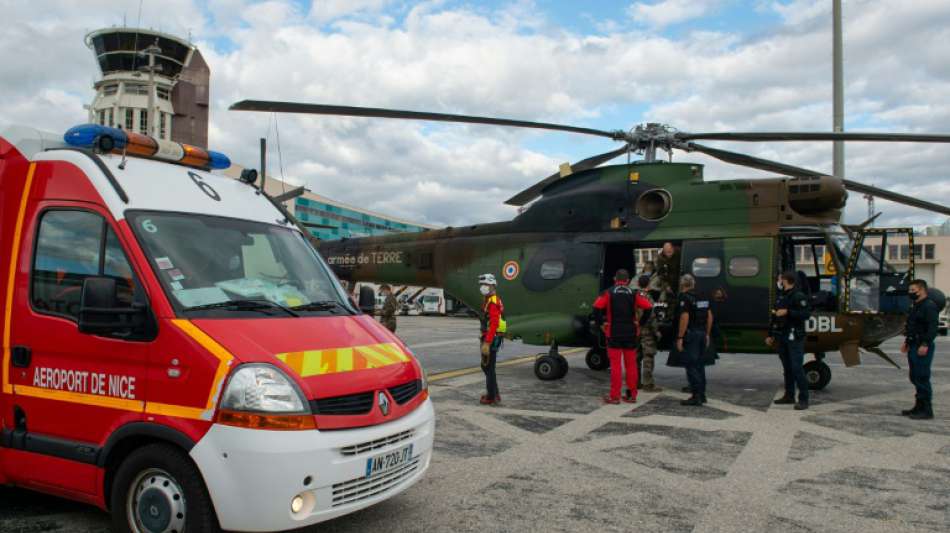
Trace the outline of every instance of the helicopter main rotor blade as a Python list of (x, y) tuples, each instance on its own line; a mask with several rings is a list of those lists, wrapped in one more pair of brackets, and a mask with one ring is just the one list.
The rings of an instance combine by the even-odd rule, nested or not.
[(625, 131), (608, 131), (567, 125), (488, 117), (389, 109), (287, 102), (254, 100), (242, 100), (232, 105), (229, 109), (233, 110), (345, 116), (402, 119), (466, 123), (516, 127), (561, 131), (605, 137), (615, 140), (624, 140)]
[(950, 207), (930, 202), (880, 188), (863, 184), (852, 180), (844, 179), (844, 184), (847, 189), (858, 193), (871, 195), (886, 200), (950, 216)]
[[(505, 201), (507, 205), (522, 206), (540, 196), (542, 190), (550, 184), (562, 178), (560, 172), (551, 175)], [(594, 168), (612, 159), (625, 153), (631, 148), (628, 144), (618, 149), (587, 158), (571, 165), (571, 172), (580, 172)]]
[[(726, 162), (773, 172), (795, 177), (805, 177), (826, 176), (827, 174), (807, 169), (739, 153), (706, 146), (691, 142), (679, 147), (685, 150), (701, 152)], [(858, 193), (871, 195), (879, 198), (914, 207), (950, 216), (950, 207), (945, 206), (898, 193), (877, 187), (866, 185), (852, 180), (842, 179), (845, 188)]]
[(697, 151), (729, 163), (744, 166), (795, 177), (809, 177), (824, 176), (828, 174), (753, 156), (689, 142), (677, 147), (689, 151)]
[(676, 138), (685, 141), (701, 139), (706, 140), (746, 141), (851, 141), (889, 142), (917, 142), (950, 143), (950, 135), (942, 134), (920, 134), (857, 132), (728, 132), (716, 133), (675, 133)]

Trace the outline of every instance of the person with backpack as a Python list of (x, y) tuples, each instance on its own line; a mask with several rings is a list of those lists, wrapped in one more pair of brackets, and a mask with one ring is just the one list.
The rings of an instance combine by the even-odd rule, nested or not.
[(908, 314), (905, 331), (906, 336), (901, 351), (907, 355), (909, 368), (909, 377), (916, 390), (915, 404), (912, 409), (902, 411), (903, 415), (915, 420), (926, 420), (933, 419), (932, 397), (933, 393), (930, 378), (940, 311), (945, 304), (945, 298), (940, 305), (929, 296), (927, 282), (919, 279), (910, 283), (908, 295), (913, 303)]
[[(776, 347), (783, 366), (785, 393), (775, 404), (795, 404), (794, 410), (806, 410), (809, 405), (809, 388), (803, 367), (804, 362), (805, 324), (810, 316), (810, 306), (807, 296), (796, 286), (796, 272), (788, 271), (779, 275), (777, 284), (779, 291), (769, 328), (769, 334), (765, 344)], [(798, 391), (798, 401), (794, 400), (796, 387)]]
[(637, 311), (649, 312), (653, 305), (643, 296), (629, 286), (630, 276), (626, 269), (619, 269), (614, 275), (614, 285), (598, 297), (593, 305), (596, 321), (601, 323), (607, 340), (607, 350), (610, 363), (610, 394), (603, 397), (603, 403), (619, 404), (621, 399), (622, 371), (626, 368), (627, 391), (623, 398), (623, 402), (636, 403), (638, 384), (637, 349), (640, 331)]

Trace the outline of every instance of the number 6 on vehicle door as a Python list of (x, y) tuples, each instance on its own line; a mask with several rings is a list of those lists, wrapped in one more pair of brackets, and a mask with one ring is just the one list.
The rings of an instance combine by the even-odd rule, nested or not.
[(366, 478), (370, 477), (378, 473), (389, 470), (407, 463), (411, 460), (412, 456), (413, 445), (411, 444), (401, 448), (378, 456), (367, 459), (366, 470)]

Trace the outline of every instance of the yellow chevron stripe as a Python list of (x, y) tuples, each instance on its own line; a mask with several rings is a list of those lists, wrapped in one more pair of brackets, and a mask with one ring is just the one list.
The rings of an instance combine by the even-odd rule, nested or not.
[(294, 371), (302, 377), (340, 373), (352, 371), (362, 366), (366, 368), (378, 368), (410, 361), (411, 357), (394, 343), (381, 343), (379, 344), (306, 351), (289, 352), (275, 355), (278, 359), (284, 362)]

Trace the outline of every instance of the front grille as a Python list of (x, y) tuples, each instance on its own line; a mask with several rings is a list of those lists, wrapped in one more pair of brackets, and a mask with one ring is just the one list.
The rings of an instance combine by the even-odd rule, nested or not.
[(392, 397), (397, 404), (401, 405), (406, 403), (416, 396), (421, 390), (421, 380), (413, 380), (413, 381), (394, 387), (390, 388), (389, 391)]
[(323, 415), (351, 415), (364, 414), (369, 412), (373, 406), (374, 392), (368, 392), (356, 394), (309, 401), (313, 413)]
[(340, 449), (341, 454), (345, 456), (352, 456), (371, 451), (407, 440), (413, 436), (414, 430), (410, 429), (390, 436), (341, 448)]
[(390, 471), (382, 472), (370, 477), (360, 477), (333, 485), (332, 502), (332, 507), (337, 507), (367, 499), (380, 494), (397, 485), (418, 470), (420, 463), (420, 457), (416, 457), (401, 467)]

